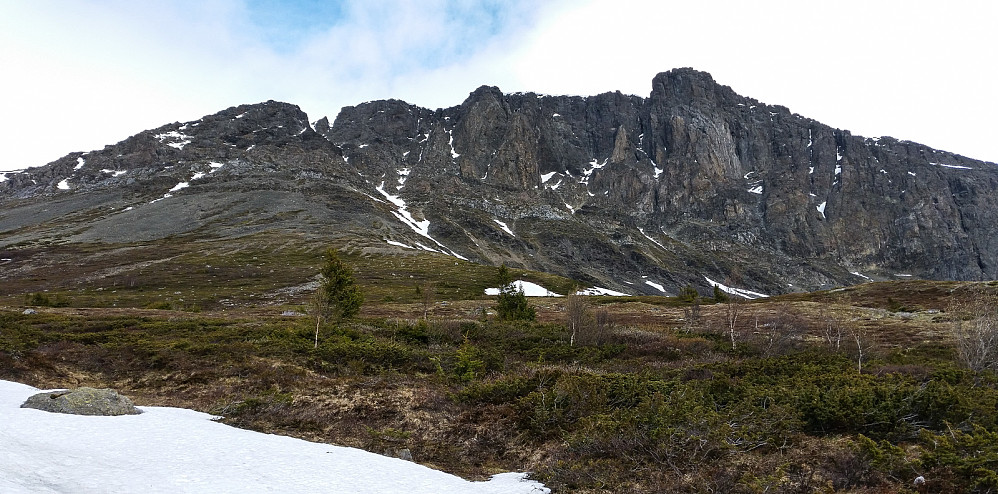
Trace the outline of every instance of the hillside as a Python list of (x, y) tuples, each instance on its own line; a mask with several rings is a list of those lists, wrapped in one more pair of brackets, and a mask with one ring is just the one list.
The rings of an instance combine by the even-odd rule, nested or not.
[[(865, 139), (736, 94), (703, 72), (681, 69), (657, 75), (648, 98), (613, 93), (587, 97), (509, 94), (484, 86), (453, 108), (429, 110), (391, 99), (344, 108), (334, 121), (311, 119), (292, 104), (271, 102), (233, 107), (192, 122), (166, 124), (93, 152), (71, 154), (46, 166), (0, 175), (0, 379), (42, 388), (113, 387), (143, 406), (174, 406), (209, 413), (236, 427), (396, 456), (476, 482), (501, 472), (526, 472), (556, 493), (667, 492), (995, 492), (998, 488), (998, 230), (998, 166), (891, 138)], [(337, 249), (365, 300), (357, 317), (342, 321), (317, 320), (310, 305), (326, 249)], [(500, 284), (500, 263), (533, 294), (520, 319), (504, 317), (493, 290)]]
[(655, 77), (648, 98), (611, 93), (588, 97), (507, 94), (482, 86), (457, 107), (430, 110), (389, 99), (344, 108), (331, 125), (325, 117), (313, 123), (294, 105), (272, 102), (234, 107), (196, 121), (164, 125), (93, 152), (74, 153), (43, 167), (5, 174), (0, 186), (0, 246), (11, 263), (40, 245), (85, 245), (108, 251), (142, 242), (233, 242), (263, 235), (303, 248), (325, 241), (371, 254), (394, 256), (430, 251), (485, 265), (507, 265), (550, 273), (629, 294), (673, 295), (689, 283), (706, 295), (714, 282), (769, 295), (892, 279), (988, 280), (998, 277), (998, 166), (891, 138), (865, 139), (737, 94), (702, 72), (679, 68)]

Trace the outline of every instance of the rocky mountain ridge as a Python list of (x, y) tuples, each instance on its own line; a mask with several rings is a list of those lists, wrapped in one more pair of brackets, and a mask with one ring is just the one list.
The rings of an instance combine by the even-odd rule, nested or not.
[(287, 231), (311, 239), (330, 239), (377, 254), (410, 254), (430, 251), (485, 264), (501, 263), (554, 273), (626, 293), (671, 294), (689, 282), (708, 294), (711, 283), (771, 294), (902, 277), (973, 280), (998, 278), (998, 166), (893, 138), (866, 139), (740, 95), (700, 71), (678, 69), (656, 75), (648, 98), (611, 93), (588, 97), (505, 94), (495, 87), (479, 87), (459, 106), (431, 111), (397, 100), (375, 101), (344, 108), (332, 123), (325, 117), (312, 124), (299, 107), (274, 101), (231, 108), (193, 122), (168, 124), (90, 153), (74, 153), (42, 167), (6, 174), (0, 185), (0, 249), (42, 242), (134, 242), (176, 236), (233, 238), (267, 230)]

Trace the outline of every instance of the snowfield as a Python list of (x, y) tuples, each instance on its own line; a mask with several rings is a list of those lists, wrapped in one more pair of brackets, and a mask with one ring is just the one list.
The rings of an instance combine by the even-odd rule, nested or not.
[(0, 491), (5, 494), (127, 492), (160, 493), (242, 493), (281, 492), (403, 494), (435, 493), (506, 494), (550, 493), (542, 484), (524, 479), (525, 474), (511, 473), (497, 475), (487, 482), (472, 482), (413, 463), (354, 449), (238, 429), (212, 421), (209, 414), (178, 408), (141, 407), (141, 415), (103, 417), (60, 414), (19, 407), (27, 398), (41, 390), (22, 384), (0, 380)]
[[(528, 297), (561, 297), (562, 295), (552, 292), (542, 286), (528, 281), (520, 280), (516, 280), (513, 284), (516, 290), (524, 292), (524, 295)], [(499, 288), (486, 288), (485, 293), (487, 295), (497, 295), (501, 292)]]

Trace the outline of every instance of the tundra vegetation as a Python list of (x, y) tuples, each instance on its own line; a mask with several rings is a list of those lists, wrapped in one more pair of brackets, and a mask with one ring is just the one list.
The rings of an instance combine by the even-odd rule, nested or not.
[[(482, 295), (497, 280), (529, 279), (564, 294), (578, 282), (506, 267), (498, 270), (433, 255), (409, 259), (367, 256), (345, 250), (331, 257), (311, 252), (284, 252), (283, 269), (260, 253), (229, 264), (220, 259), (194, 261), (207, 270), (176, 268), (190, 276), (173, 278), (171, 265), (98, 288), (4, 291), (0, 313), (0, 377), (43, 387), (112, 387), (141, 405), (183, 406), (215, 414), (235, 426), (412, 457), (414, 461), (473, 479), (509, 470), (526, 470), (558, 492), (995, 492), (998, 488), (998, 356), (995, 349), (998, 283), (908, 281), (879, 283), (748, 301), (724, 296), (703, 297), (690, 287), (674, 287), (681, 297), (569, 297), (524, 299), (516, 290), (502, 290), (498, 298)], [(357, 289), (333, 315), (308, 308), (315, 287), (306, 283), (322, 270), (323, 280), (350, 278)], [(179, 294), (192, 277), (231, 273), (201, 292)], [(274, 280), (296, 280), (305, 288), (280, 292), (286, 298), (266, 297)]]

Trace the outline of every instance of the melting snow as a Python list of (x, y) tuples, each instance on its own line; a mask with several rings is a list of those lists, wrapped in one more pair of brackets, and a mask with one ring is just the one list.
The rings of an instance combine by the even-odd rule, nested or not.
[(493, 219), (493, 221), (497, 224), (505, 231), (510, 235), (515, 237), (515, 235), (511, 229), (509, 228), (507, 224), (497, 219)]
[(101, 173), (111, 174), (115, 177), (117, 177), (126, 173), (127, 173), (127, 171), (121, 170), (101, 169)]
[(601, 169), (607, 165), (608, 158), (601, 163), (594, 159), (589, 163), (590, 167), (582, 172), (583, 177), (580, 179), (580, 183), (588, 185), (589, 180), (592, 174), (596, 170)]
[(397, 171), (398, 176), (399, 174), (397, 190), (401, 190), (404, 186), (411, 172), (411, 168), (404, 168)]
[(971, 170), (974, 168), (964, 166), (954, 165), (939, 163), (930, 162), (930, 165), (940, 166), (943, 167), (955, 169)]
[(837, 164), (835, 169), (834, 171), (834, 175), (840, 175), (842, 171), (842, 168), (840, 164)]
[(818, 212), (822, 215), (822, 219), (826, 217), (824, 212), (826, 207), (827, 201), (823, 201), (823, 202), (819, 204), (816, 208)]
[(601, 295), (610, 296), (631, 296), (625, 293), (612, 290), (600, 287), (592, 287), (575, 292), (579, 295), (592, 295), (597, 296)]
[(666, 293), (666, 292), (663, 285), (648, 280), (644, 280), (646, 284), (655, 288), (661, 292)]
[(168, 191), (169, 192), (174, 192), (189, 187), (189, 182), (180, 182), (175, 186)]
[(869, 277), (858, 272), (851, 272), (850, 274), (863, 278), (870, 281), (873, 281), (873, 279)]
[[(397, 207), (397, 211), (392, 211), (393, 215), (417, 233), (432, 241), (442, 248), (444, 253), (448, 254), (463, 260), (468, 260), (468, 259), (448, 249), (439, 242), (429, 235), (428, 231), (430, 223), (430, 220), (416, 221), (411, 214), (406, 208), (405, 203), (399, 196), (393, 195), (384, 190), (385, 183), (383, 180), (376, 190), (384, 196), (389, 201)], [(436, 252), (436, 251), (425, 246), (421, 246), (428, 250)]]
[(545, 183), (551, 179), (557, 172), (548, 172), (550, 173), (542, 174), (541, 177), (541, 184)]
[(750, 300), (758, 298), (768, 298), (768, 295), (757, 292), (730, 287), (714, 281), (704, 275), (705, 280), (710, 284), (715, 285), (723, 292), (733, 295), (737, 295)]
[(917, 175), (916, 174), (915, 172), (907, 171), (908, 175), (913, 176), (913, 177)]
[[(170, 146), (180, 150), (185, 146), (191, 142), (192, 137), (184, 134), (178, 131), (171, 131), (164, 133), (155, 135), (154, 138), (158, 139), (161, 143), (165, 143)], [(164, 142), (169, 140), (174, 142)]]
[[(140, 415), (112, 416), (88, 416), (54, 413), (19, 406), (39, 389), (8, 381), (0, 381), (0, 459), (0, 493), (136, 492), (167, 493), (180, 492), (305, 492), (386, 494), (403, 492), (407, 494), (465, 493), (474, 494), (544, 494), (551, 490), (519, 473), (503, 473), (483, 482), (473, 482), (414, 463), (356, 449), (236, 428), (216, 422), (211, 414), (170, 407), (140, 407)], [(68, 472), (84, 472), (80, 475), (64, 475)]]
[(68, 179), (63, 180), (57, 184), (57, 188), (61, 190), (69, 190), (70, 186), (68, 182)]
[[(517, 290), (523, 291), (524, 295), (530, 297), (561, 297), (562, 295), (552, 292), (545, 288), (532, 282), (521, 280), (517, 280), (511, 284), (516, 287)], [(497, 288), (485, 288), (485, 295), (498, 295), (500, 290)]]
[(449, 135), (450, 135), (449, 142), (449, 143), (451, 150), (452, 159), (457, 159), (460, 155), (460, 154), (456, 152), (453, 143), (453, 138), (452, 131), (448, 131)]
[(758, 185), (754, 187), (749, 189), (748, 188), (748, 192), (761, 195), (763, 192), (763, 187), (762, 185)]
[(562, 116), (558, 113), (554, 113), (553, 112), (552, 117), (559, 117)]
[(665, 246), (660, 243), (653, 238), (648, 235), (643, 229), (639, 227), (639, 232), (646, 238), (663, 249), (666, 249)]
[(80, 169), (84, 166), (85, 162), (84, 158), (78, 156), (77, 160), (77, 164), (74, 168), (74, 171)]
[(391, 240), (386, 240), (387, 243), (391, 245), (410, 249), (416, 249), (416, 248), (406, 244), (399, 242)]

